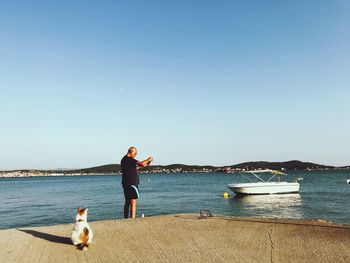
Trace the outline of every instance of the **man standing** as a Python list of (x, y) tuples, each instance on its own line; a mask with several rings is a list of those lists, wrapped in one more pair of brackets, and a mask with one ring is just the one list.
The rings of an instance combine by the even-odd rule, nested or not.
[(137, 200), (140, 196), (139, 195), (139, 191), (138, 187), (139, 181), (139, 176), (137, 170), (141, 168), (149, 165), (153, 160), (152, 156), (141, 162), (137, 161), (135, 158), (137, 154), (137, 149), (134, 147), (129, 147), (127, 154), (123, 157), (121, 161), (122, 181), (125, 199), (124, 212), (124, 218), (128, 218), (130, 210), (130, 214), (131, 218), (136, 218), (136, 210)]

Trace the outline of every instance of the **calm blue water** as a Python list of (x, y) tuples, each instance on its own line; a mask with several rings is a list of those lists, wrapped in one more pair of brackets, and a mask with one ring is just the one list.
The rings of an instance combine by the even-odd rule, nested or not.
[[(346, 185), (346, 179), (350, 177), (350, 172), (332, 171), (295, 172), (288, 175), (288, 179), (303, 177), (304, 179), (301, 183), (300, 194), (252, 196), (238, 198), (225, 187), (229, 183), (242, 181), (243, 177), (232, 174), (221, 174), (217, 173), (203, 174), (165, 174), (141, 175), (141, 182), (140, 186), (141, 198), (138, 203), (138, 216), (143, 213), (147, 216), (162, 214), (191, 212), (198, 213), (200, 209), (207, 209), (216, 214), (240, 216), (257, 216), (302, 219), (321, 219), (341, 223), (350, 223), (350, 187)], [(74, 222), (76, 207), (89, 207), (89, 221), (122, 218), (124, 200), (120, 176), (107, 176), (49, 177), (25, 178), (0, 178), (0, 229), (30, 226), (51, 225)], [(231, 194), (229, 199), (223, 199), (222, 194), (227, 191)]]

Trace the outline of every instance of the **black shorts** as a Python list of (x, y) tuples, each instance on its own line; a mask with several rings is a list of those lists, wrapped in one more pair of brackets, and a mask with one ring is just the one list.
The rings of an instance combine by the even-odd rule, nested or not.
[(123, 185), (124, 195), (126, 200), (135, 199), (141, 198), (140, 197), (138, 186), (134, 185)]

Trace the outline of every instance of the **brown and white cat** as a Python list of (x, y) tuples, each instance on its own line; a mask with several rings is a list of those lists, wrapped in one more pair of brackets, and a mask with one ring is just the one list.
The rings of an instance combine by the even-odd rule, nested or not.
[(87, 221), (87, 216), (88, 208), (78, 208), (77, 210), (76, 221), (71, 235), (71, 239), (74, 245), (78, 248), (82, 250), (86, 250), (91, 242), (93, 237), (93, 233)]

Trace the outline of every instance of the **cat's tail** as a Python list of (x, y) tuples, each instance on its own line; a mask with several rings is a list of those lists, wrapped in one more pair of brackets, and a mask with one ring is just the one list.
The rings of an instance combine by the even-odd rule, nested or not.
[(88, 246), (89, 234), (89, 229), (86, 227), (84, 227), (83, 232), (80, 236), (80, 239), (81, 243), (79, 247), (79, 249), (83, 250), (87, 250), (87, 249), (89, 245)]

